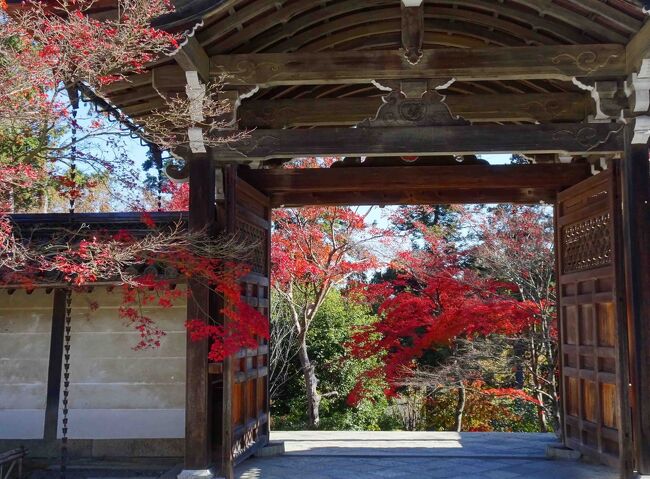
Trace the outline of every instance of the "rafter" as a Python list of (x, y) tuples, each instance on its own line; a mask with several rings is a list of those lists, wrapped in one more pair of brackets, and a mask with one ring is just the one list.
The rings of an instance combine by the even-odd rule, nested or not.
[(467, 49), (460, 56), (457, 49), (424, 50), (422, 60), (413, 66), (397, 51), (339, 52), (315, 53), (218, 55), (211, 58), (211, 75), (226, 74), (228, 84), (269, 86), (281, 85), (343, 83), (367, 83), (376, 79), (426, 78), (455, 78), (460, 81), (487, 80), (553, 79), (570, 80), (574, 77), (587, 78), (615, 78), (625, 75), (625, 47), (615, 44), (577, 45)]
[[(582, 31), (587, 32), (593, 37), (597, 38), (601, 41), (612, 42), (621, 42), (625, 40), (624, 36), (617, 33), (610, 28), (587, 15), (585, 15), (564, 7), (550, 0), (513, 0), (513, 2), (535, 10), (542, 16), (546, 16), (551, 18), (555, 21), (570, 25)], [(607, 14), (607, 9), (601, 7), (599, 12)]]

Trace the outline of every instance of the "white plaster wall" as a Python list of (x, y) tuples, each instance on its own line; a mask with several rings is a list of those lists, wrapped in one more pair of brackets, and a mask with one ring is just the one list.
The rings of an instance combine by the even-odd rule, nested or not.
[(41, 288), (29, 294), (23, 290), (17, 290), (11, 295), (5, 290), (0, 290), (0, 439), (39, 439), (43, 437), (51, 327), (53, 295), (47, 293)]
[[(75, 439), (177, 438), (184, 438), (185, 366), (185, 300), (180, 300), (171, 308), (147, 308), (142, 311), (151, 318), (167, 333), (158, 349), (139, 351), (132, 350), (139, 340), (139, 333), (119, 318), (118, 309), (122, 301), (119, 289), (110, 292), (103, 288), (96, 288), (90, 293), (74, 293), (71, 340), (69, 437)], [(90, 308), (91, 301), (100, 305), (96, 311)], [(61, 433), (61, 409), (59, 415), (59, 437)]]

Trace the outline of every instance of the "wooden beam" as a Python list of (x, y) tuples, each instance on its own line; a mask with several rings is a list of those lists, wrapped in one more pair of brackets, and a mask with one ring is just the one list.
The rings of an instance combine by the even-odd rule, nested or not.
[[(648, 65), (645, 69), (650, 69), (650, 46), (650, 22), (646, 22), (642, 28), (634, 36), (626, 46), (626, 71), (629, 75), (634, 72), (638, 73), (642, 67), (645, 59)], [(644, 76), (648, 76), (650, 72), (645, 72)]]
[(151, 85), (156, 92), (163, 95), (168, 95), (172, 94), (185, 93), (185, 88), (187, 84), (187, 78), (183, 69), (174, 63), (153, 68), (151, 71)]
[(650, 211), (650, 175), (648, 157), (648, 144), (631, 144), (635, 127), (631, 125), (626, 128), (626, 151), (622, 162), (623, 170), (623, 215), (625, 260), (627, 299), (627, 315), (631, 341), (630, 350), (630, 358), (633, 407), (633, 432), (637, 469), (640, 475), (650, 475), (650, 367), (650, 297), (648, 293), (650, 289)]
[[(266, 194), (277, 195), (281, 194), (286, 198), (296, 195), (322, 195), (347, 194), (353, 198), (355, 194), (364, 199), (372, 197), (380, 198), (384, 195), (396, 197), (411, 195), (432, 194), (445, 190), (449, 197), (448, 191), (469, 190), (468, 201), (472, 201), (470, 197), (478, 191), (494, 193), (506, 190), (515, 191), (537, 189), (542, 190), (546, 193), (564, 189), (590, 176), (589, 166), (585, 164), (546, 164), (542, 165), (466, 165), (444, 166), (345, 167), (333, 168), (243, 170), (239, 175), (252, 185)], [(465, 197), (461, 193), (453, 198)]]
[(619, 152), (623, 149), (621, 124), (595, 124), (490, 125), (438, 127), (385, 127), (363, 128), (330, 128), (282, 130), (253, 130), (244, 140), (214, 148), (213, 158), (217, 161), (231, 162), (307, 156), (391, 156), (399, 155), (420, 156), (485, 153), (560, 153), (572, 155)]
[(210, 59), (203, 48), (194, 36), (187, 38), (180, 48), (175, 51), (172, 55), (180, 67), (185, 71), (197, 71), (201, 80), (206, 83), (210, 81)]
[(418, 63), (413, 65), (398, 51), (374, 51), (268, 53), (224, 55), (213, 56), (210, 60), (210, 73), (214, 76), (227, 74), (227, 84), (268, 86), (283, 85), (352, 83), (367, 83), (379, 79), (455, 78), (460, 81), (541, 79), (556, 79), (569, 81), (574, 77), (599, 79), (620, 78), (626, 74), (625, 46), (617, 44), (599, 44), (595, 45), (569, 45), (464, 49), (461, 54), (457, 49), (444, 49), (426, 50)]
[[(559, 121), (584, 121), (593, 110), (593, 103), (589, 95), (581, 93), (540, 93), (536, 94), (453, 95), (447, 95), (445, 101), (453, 114), (474, 122), (522, 121), (538, 122)], [(382, 101), (380, 97), (327, 99), (245, 100), (238, 110), (241, 128), (280, 128), (300, 126), (335, 126), (354, 125), (368, 118), (374, 117)]]
[(466, 204), (506, 203), (529, 204), (537, 204), (541, 202), (551, 204), (555, 201), (556, 192), (551, 190), (531, 188), (533, 189), (505, 189), (493, 190), (471, 189), (443, 190), (411, 190), (399, 192), (386, 192), (382, 191), (368, 192), (342, 192), (329, 193), (325, 192), (307, 193), (275, 193), (270, 196), (272, 208), (291, 207), (299, 207), (312, 205), (325, 206), (370, 205)]

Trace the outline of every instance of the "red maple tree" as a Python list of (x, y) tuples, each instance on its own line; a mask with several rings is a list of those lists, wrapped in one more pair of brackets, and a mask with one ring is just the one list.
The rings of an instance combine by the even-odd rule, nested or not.
[(316, 428), (320, 422), (319, 414), (320, 396), (314, 366), (309, 356), (307, 333), (329, 291), (355, 275), (359, 275), (377, 266), (377, 259), (368, 246), (372, 240), (383, 236), (383, 232), (367, 224), (366, 219), (369, 209), (362, 213), (360, 208), (337, 207), (307, 207), (299, 209), (276, 210), (274, 218), (274, 228), (272, 240), (272, 276), (274, 291), (287, 305), (297, 332), (298, 353), (306, 391), (309, 425)]
[(516, 338), (519, 361), (519, 376), (528, 375), (536, 402), (540, 430), (547, 430), (553, 427), (559, 427), (559, 391), (557, 373), (558, 367), (555, 262), (553, 243), (554, 231), (552, 213), (548, 207), (537, 206), (498, 205), (478, 214), (474, 214), (469, 222), (479, 241), (470, 253), (476, 258), (477, 265), (486, 274), (514, 285), (519, 298), (535, 306), (535, 321)]
[(380, 379), (388, 384), (387, 394), (395, 394), (403, 382), (417, 368), (417, 360), (429, 351), (449, 347), (459, 338), (470, 340), (495, 334), (517, 335), (537, 321), (539, 309), (537, 304), (517, 297), (517, 285), (484, 276), (467, 266), (468, 253), (457, 249), (443, 237), (439, 230), (427, 228), (421, 224), (416, 226), (421, 234), (423, 244), (416, 249), (399, 253), (390, 266), (396, 272), (395, 279), (365, 286), (366, 299), (378, 307), (379, 321), (358, 331), (349, 345), (353, 353), (360, 358), (370, 357), (381, 351), (385, 364), (364, 374), (349, 399), (353, 403), (364, 395), (368, 381)]

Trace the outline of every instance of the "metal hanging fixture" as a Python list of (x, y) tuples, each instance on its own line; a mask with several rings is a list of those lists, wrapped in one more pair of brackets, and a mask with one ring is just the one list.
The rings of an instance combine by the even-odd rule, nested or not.
[(68, 460), (68, 423), (70, 383), (70, 354), (72, 309), (71, 305), (72, 301), (72, 293), (71, 289), (67, 289), (66, 294), (65, 321), (64, 349), (63, 376), (62, 421), (61, 454), (60, 475), (61, 479), (66, 479), (66, 472)]
[[(72, 305), (72, 290), (69, 286), (66, 291), (65, 326), (64, 345), (63, 382), (61, 446), (60, 471), (60, 475), (61, 479), (66, 479), (66, 474), (68, 459), (69, 402), (70, 386), (70, 355), (71, 333)], [(76, 86), (68, 88), (68, 93), (72, 109), (71, 143), (70, 154), (70, 179), (73, 184), (71, 193), (69, 197), (69, 204), (70, 222), (75, 212), (76, 198), (74, 191), (77, 172), (77, 167), (76, 163), (77, 155), (78, 128), (77, 121), (79, 106), (79, 91)]]
[(160, 212), (162, 211), (162, 197), (163, 175), (163, 165), (162, 152), (160, 148), (156, 145), (152, 143), (149, 143), (149, 147), (152, 159), (155, 165), (157, 172), (157, 211)]
[[(77, 147), (76, 143), (78, 142), (77, 133), (78, 128), (77, 120), (79, 105), (79, 92), (76, 86), (67, 89), (72, 109), (71, 115), (72, 115), (70, 159), (70, 179), (73, 185), (72, 187), (74, 192), (74, 184), (76, 180), (77, 171), (76, 169)], [(69, 213), (72, 214), (75, 212), (75, 206), (76, 198), (72, 191), (69, 198)]]

